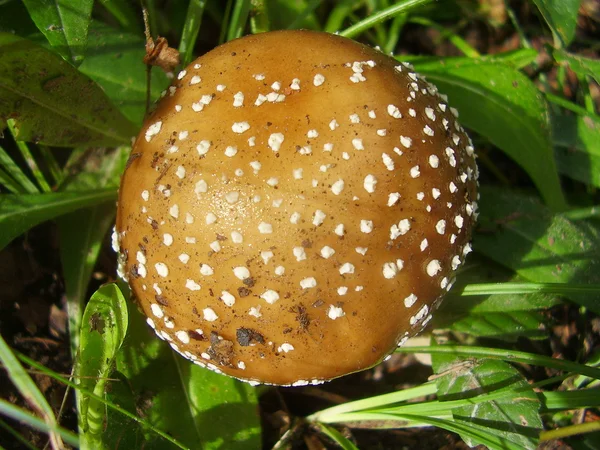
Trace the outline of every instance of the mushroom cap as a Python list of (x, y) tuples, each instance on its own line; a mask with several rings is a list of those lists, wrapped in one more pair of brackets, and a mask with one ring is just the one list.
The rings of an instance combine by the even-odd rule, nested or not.
[(246, 381), (284, 385), (314, 384), (373, 366), (427, 324), (444, 293), (450, 289), (455, 272), (470, 249), (469, 238), (477, 213), (477, 170), (471, 142), (442, 95), (408, 66), (355, 41), (326, 33), (307, 31), (278, 31), (244, 37), (215, 48), (182, 70), (146, 121), (137, 139), (121, 183), (115, 238), (121, 270), (156, 334), (191, 361)]

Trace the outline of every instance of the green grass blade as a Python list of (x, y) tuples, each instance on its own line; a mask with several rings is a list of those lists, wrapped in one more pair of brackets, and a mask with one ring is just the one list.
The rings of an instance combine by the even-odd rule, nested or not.
[(96, 205), (110, 201), (115, 201), (117, 195), (115, 188), (102, 190), (81, 192), (71, 192), (39, 194), (16, 195), (12, 194), (0, 195), (0, 249), (5, 247), (13, 239), (39, 223), (82, 208)]
[[(293, 3), (286, 5), (292, 13), (296, 6), (304, 4), (303, 8), (292, 15), (293, 19), (284, 24), (282, 28), (289, 29), (305, 28), (319, 30), (321, 29), (320, 25), (314, 12), (316, 9), (325, 0), (310, 0), (299, 4), (297, 3)], [(280, 10), (276, 11), (279, 13)]]
[(351, 38), (356, 36), (373, 27), (378, 24), (383, 22), (398, 15), (407, 13), (419, 7), (432, 2), (434, 0), (406, 0), (404, 1), (384, 9), (364, 19), (339, 33), (342, 36)]
[(51, 149), (46, 146), (40, 145), (38, 147), (52, 178), (54, 185), (59, 185), (62, 181), (64, 177), (62, 170)]
[(53, 448), (60, 448), (63, 444), (60, 438), (56, 433), (57, 425), (56, 418), (52, 409), (46, 399), (37, 386), (19, 362), (2, 336), (0, 336), (0, 359), (10, 379), (32, 408), (43, 417), (44, 422), (50, 431), (50, 439)]
[(339, 445), (342, 450), (360, 450), (351, 441), (342, 435), (339, 431), (334, 428), (322, 423), (317, 423), (316, 425), (321, 432), (332, 440)]
[(315, 413), (306, 418), (310, 421), (329, 423), (335, 422), (339, 416), (350, 413), (363, 410), (371, 410), (379, 407), (391, 405), (413, 399), (435, 394), (437, 390), (435, 382), (429, 382), (422, 385), (390, 393), (355, 401), (345, 403), (328, 408)]
[(12, 159), (4, 149), (0, 145), (0, 165), (11, 177), (13, 187), (18, 189), (18, 193), (25, 193), (34, 194), (39, 193), (39, 190), (24, 173), (21, 169)]
[(408, 22), (432, 28), (440, 33), (440, 40), (444, 40), (446, 39), (450, 42), (460, 51), (466, 56), (472, 58), (477, 58), (481, 56), (477, 50), (469, 44), (459, 35), (452, 30), (442, 26), (431, 20), (425, 17), (411, 17)]
[(539, 293), (546, 293), (567, 295), (575, 293), (586, 293), (594, 295), (600, 295), (600, 284), (590, 284), (536, 283), (484, 283), (482, 284), (474, 284), (466, 285), (462, 290), (456, 293), (462, 296), (471, 296), (501, 294), (516, 294)]
[(339, 32), (343, 24), (346, 19), (350, 14), (355, 7), (359, 7), (362, 2), (358, 2), (354, 0), (343, 0), (337, 3), (328, 16), (327, 21), (324, 27), (324, 31), (331, 33)]
[(536, 354), (518, 351), (471, 346), (444, 345), (442, 346), (428, 346), (400, 347), (395, 351), (398, 353), (422, 353), (441, 354), (459, 356), (464, 356), (472, 358), (482, 358), (495, 359), (510, 362), (514, 362), (547, 367), (588, 376), (595, 379), (600, 379), (600, 369), (586, 365)]
[(34, 446), (29, 441), (13, 428), (6, 423), (5, 421), (0, 419), (0, 428), (5, 430), (8, 433), (25, 448), (32, 450), (38, 450), (38, 448)]
[(600, 218), (600, 206), (591, 206), (591, 207), (576, 209), (563, 213), (564, 217), (572, 221), (576, 221), (589, 219), (594, 218)]
[(587, 389), (583, 389), (567, 391), (546, 391), (539, 394), (542, 398), (543, 410), (545, 412), (560, 411), (587, 408), (596, 408), (600, 407), (600, 390), (596, 388), (591, 388)]
[(394, 52), (401, 36), (402, 29), (403, 29), (406, 23), (408, 18), (408, 14), (400, 14), (393, 19), (390, 25), (388, 34), (388, 38), (383, 48), (384, 53), (390, 54)]
[(7, 124), (8, 128), (13, 137), (22, 156), (37, 182), (42, 191), (46, 193), (51, 192), (51, 189), (37, 163), (26, 143), (17, 139), (18, 133), (14, 119), (8, 119)]
[(77, 390), (95, 400), (102, 402), (109, 408), (123, 415), (129, 419), (155, 434), (161, 437), (178, 448), (186, 450), (187, 447), (143, 418), (134, 413), (130, 412), (116, 404), (107, 400), (80, 386), (52, 370), (22, 354), (17, 354), (18, 359), (24, 363), (34, 368), (44, 374), (69, 387)]
[(14, 194), (18, 194), (23, 193), (23, 189), (0, 165), (0, 187), (3, 187), (11, 193)]
[[(14, 420), (24, 423), (32, 428), (44, 433), (53, 433), (60, 436), (61, 439), (66, 443), (77, 448), (79, 447), (79, 441), (76, 435), (69, 431), (57, 426), (51, 426), (29, 412), (10, 403), (3, 399), (0, 399), (0, 413)], [(56, 448), (65, 448), (63, 446)]]
[(180, 56), (183, 67), (187, 66), (193, 59), (193, 52), (194, 48), (200, 28), (206, 4), (206, 0), (189, 0), (189, 3), (186, 18), (181, 37), (179, 48)]
[(227, 42), (243, 36), (247, 24), (251, 6), (251, 0), (235, 0), (227, 33)]
[(250, 22), (251, 32), (254, 34), (270, 31), (271, 27), (269, 16), (269, 9), (268, 5), (267, 0), (251, 0), (252, 12), (250, 18)]

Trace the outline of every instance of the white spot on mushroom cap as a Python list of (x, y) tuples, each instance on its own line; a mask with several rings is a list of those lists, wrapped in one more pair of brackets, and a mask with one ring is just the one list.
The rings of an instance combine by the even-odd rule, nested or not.
[(331, 188), (332, 192), (336, 195), (338, 195), (343, 191), (344, 187), (344, 180), (340, 179), (337, 180), (337, 181), (333, 183)]
[(270, 234), (273, 232), (273, 228), (271, 224), (265, 222), (261, 222), (258, 226), (259, 232), (262, 234)]
[(364, 189), (369, 193), (374, 193), (377, 182), (377, 180), (375, 176), (371, 174), (368, 174), (365, 178), (363, 184)]
[(304, 248), (300, 246), (293, 248), (293, 253), (296, 258), (297, 262), (302, 261), (307, 259), (306, 253)]
[(193, 280), (191, 279), (187, 279), (186, 282), (185, 287), (191, 291), (197, 291), (201, 289), (201, 286)]
[(373, 221), (369, 220), (362, 219), (360, 223), (360, 228), (361, 232), (366, 233), (371, 233), (373, 231), (374, 227)]
[(388, 199), (387, 206), (390, 207), (396, 204), (400, 198), (401, 197), (400, 193), (396, 192), (392, 193), (391, 193), (388, 195)]
[(346, 262), (340, 267), (339, 272), (341, 275), (348, 274), (353, 274), (355, 270), (355, 266), (352, 264), (348, 262)]
[(415, 325), (421, 321), (426, 316), (429, 311), (429, 307), (425, 304), (415, 315), (410, 318), (410, 325)]
[(387, 107), (387, 111), (390, 116), (397, 119), (402, 118), (402, 115), (398, 107), (394, 105), (390, 104)]
[(164, 263), (160, 262), (155, 264), (155, 268), (158, 275), (162, 277), (167, 277), (169, 273), (169, 271), (167, 265)]
[(248, 268), (242, 266), (238, 266), (233, 269), (234, 274), (238, 279), (243, 280), (244, 280), (250, 277), (250, 272)]
[(281, 145), (284, 141), (285, 137), (282, 133), (274, 133), (269, 136), (268, 143), (269, 147), (275, 152), (279, 151)]
[(442, 219), (436, 223), (436, 231), (439, 232), (437, 233), (442, 235), (445, 233), (446, 225), (446, 221)]
[(231, 128), (234, 133), (241, 134), (247, 131), (250, 127), (249, 123), (244, 121), (245, 122), (235, 122), (232, 126)]
[(439, 261), (440, 260), (433, 259), (435, 260), (430, 261), (427, 266), (426, 268), (427, 274), (431, 277), (433, 277), (439, 273), (442, 269), (441, 265)]
[(232, 307), (235, 304), (236, 300), (234, 296), (230, 293), (227, 291), (222, 291), (221, 294), (220, 298), (226, 306)]
[(320, 86), (324, 83), (325, 79), (325, 77), (321, 74), (316, 74), (313, 79), (313, 82), (314, 86)]
[(302, 289), (306, 289), (313, 288), (317, 286), (317, 282), (315, 278), (313, 277), (308, 277), (306, 278), (305, 278), (300, 281), (300, 285)]
[(293, 345), (290, 344), (286, 342), (287, 343), (283, 343), (279, 348), (278, 346), (278, 352), (283, 352), (287, 353), (293, 350), (295, 350), (294, 349)]
[(157, 304), (156, 303), (152, 303), (150, 306), (152, 314), (159, 319), (163, 318), (164, 314), (161, 307)]
[(280, 299), (279, 294), (274, 290), (269, 290), (271, 289), (267, 290), (262, 294), (259, 296), (263, 299), (269, 304), (273, 304)]
[(175, 333), (176, 336), (182, 343), (187, 344), (191, 341), (187, 332), (183, 330), (180, 330)]
[(326, 214), (321, 210), (316, 210), (314, 214), (312, 223), (316, 226), (320, 226), (324, 221), (326, 217)]
[(212, 308), (208, 307), (204, 309), (203, 310), (203, 314), (204, 320), (212, 322), (217, 320), (218, 318), (217, 314), (215, 312)]
[(158, 121), (148, 127), (145, 133), (145, 138), (147, 142), (150, 142), (153, 136), (154, 136), (160, 132), (162, 125), (162, 121)]
[(404, 304), (406, 308), (409, 308), (413, 306), (418, 299), (418, 297), (413, 293), (412, 293), (404, 299)]
[(362, 139), (358, 138), (353, 138), (352, 141), (353, 148), (356, 150), (364, 150), (364, 145)]
[(412, 144), (412, 139), (408, 137), (402, 136), (400, 136), (400, 141), (402, 145), (406, 148), (410, 148)]
[(342, 308), (334, 305), (330, 305), (329, 309), (327, 314), (330, 319), (335, 320), (338, 318), (345, 316), (345, 313)]
[(200, 267), (200, 273), (205, 276), (209, 276), (214, 274), (214, 271), (212, 267), (206, 264), (202, 264)]
[(244, 98), (244, 94), (241, 92), (236, 92), (238, 93), (234, 94), (234, 99), (233, 106), (236, 108), (243, 106)]

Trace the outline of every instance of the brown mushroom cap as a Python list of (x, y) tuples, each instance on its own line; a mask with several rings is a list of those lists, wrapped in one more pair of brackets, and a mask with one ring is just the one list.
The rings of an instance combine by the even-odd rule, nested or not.
[(426, 325), (443, 294), (451, 287), (454, 272), (470, 250), (469, 240), (476, 213), (477, 170), (471, 142), (456, 120), (456, 115), (436, 89), (405, 65), (369, 47), (335, 35), (305, 31), (280, 31), (250, 36), (227, 43), (202, 56), (181, 72), (146, 122), (137, 139), (121, 185), (115, 238), (120, 251), (121, 270), (157, 334), (190, 361), (244, 380), (285, 385), (315, 383), (367, 368), (377, 363)]

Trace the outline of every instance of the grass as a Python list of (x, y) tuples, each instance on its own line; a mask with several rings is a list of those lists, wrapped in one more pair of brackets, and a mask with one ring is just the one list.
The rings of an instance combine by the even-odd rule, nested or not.
[[(5, 135), (0, 139), (0, 248), (40, 223), (55, 219), (64, 242), (61, 249), (74, 372), (67, 378), (15, 350), (0, 337), (0, 360), (23, 406), (0, 399), (0, 428), (6, 432), (4, 446), (35, 448), (17, 422), (46, 434), (51, 448), (163, 448), (244, 449), (261, 447), (261, 436), (279, 448), (300, 442), (302, 430), (324, 443), (346, 449), (362, 448), (352, 429), (368, 427), (374, 436), (390, 428), (439, 428), (456, 433), (469, 445), (482, 444), (492, 449), (534, 449), (542, 442), (556, 440), (572, 445), (592, 445), (600, 438), (599, 413), (600, 357), (590, 349), (600, 338), (588, 323), (600, 313), (600, 225), (598, 212), (600, 179), (599, 61), (589, 56), (600, 46), (589, 31), (599, 24), (578, 10), (579, 1), (565, 1), (560, 9), (551, 1), (514, 2), (405, 0), (357, 0), (332, 3), (314, 0), (191, 0), (178, 9), (173, 1), (146, 0), (152, 34), (166, 36), (185, 64), (217, 44), (251, 33), (295, 27), (330, 31), (400, 55), (448, 95), (477, 144), (482, 172), (482, 210), (473, 245), (475, 251), (437, 317), (429, 346), (399, 348), (398, 353), (430, 353), (433, 375), (408, 388), (346, 402), (299, 417), (289, 417), (292, 427), (280, 436), (275, 429), (262, 430), (256, 407), (273, 388), (255, 388), (207, 371), (176, 356), (165, 343), (148, 334), (144, 319), (127, 298), (127, 287), (108, 283), (90, 296), (87, 288), (113, 219), (116, 190), (130, 150), (129, 143), (143, 121), (146, 102), (143, 25), (138, 2), (125, 0), (81, 1), (76, 8), (55, 16), (33, 1), (6, 0), (0, 6), (0, 73), (0, 116)], [(61, 415), (27, 373), (35, 370), (76, 392), (77, 430), (64, 429)], [(559, 358), (549, 351), (558, 311), (568, 311), (579, 335)], [(494, 40), (503, 32), (517, 38), (509, 51), (499, 52), (468, 34), (484, 28)], [(154, 101), (169, 84), (168, 78), (154, 68), (149, 94)], [(413, 43), (414, 36), (433, 39), (438, 49), (431, 54), (410, 54), (425, 48)]]

